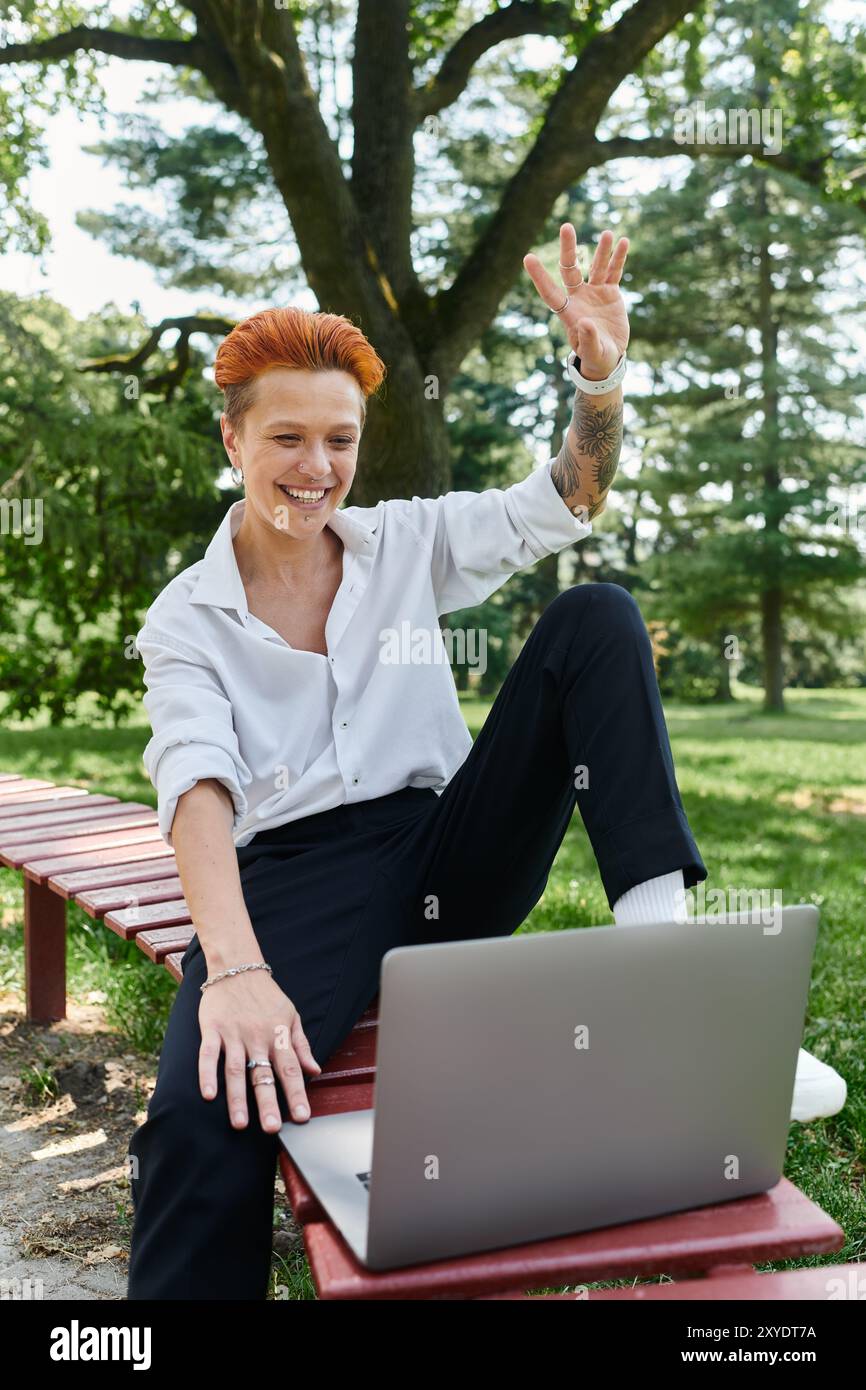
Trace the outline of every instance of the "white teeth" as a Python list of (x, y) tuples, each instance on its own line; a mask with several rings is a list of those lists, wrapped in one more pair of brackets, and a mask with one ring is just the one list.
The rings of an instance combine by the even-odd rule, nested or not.
[(326, 489), (314, 490), (303, 490), (290, 488), (284, 485), (280, 485), (281, 489), (291, 496), (300, 500), (315, 501), (321, 500), (324, 497)]

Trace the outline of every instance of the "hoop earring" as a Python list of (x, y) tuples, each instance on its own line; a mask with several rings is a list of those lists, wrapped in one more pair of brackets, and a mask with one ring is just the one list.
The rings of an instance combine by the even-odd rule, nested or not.
[(232, 465), (230, 472), (231, 474), (232, 481), (237, 488), (243, 483), (243, 470), (236, 465)]

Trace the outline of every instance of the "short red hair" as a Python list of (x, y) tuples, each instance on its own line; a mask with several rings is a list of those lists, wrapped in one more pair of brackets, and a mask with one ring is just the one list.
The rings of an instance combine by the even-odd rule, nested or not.
[(361, 330), (341, 315), (289, 306), (264, 310), (238, 323), (221, 343), (217, 351), (214, 368), (216, 384), (224, 392), (224, 411), (234, 428), (240, 430), (244, 416), (255, 400), (255, 384), (257, 377), (276, 366), (307, 370), (343, 370), (355, 377), (362, 394), (362, 422), (366, 415), (366, 400), (381, 384), (385, 375), (385, 365)]

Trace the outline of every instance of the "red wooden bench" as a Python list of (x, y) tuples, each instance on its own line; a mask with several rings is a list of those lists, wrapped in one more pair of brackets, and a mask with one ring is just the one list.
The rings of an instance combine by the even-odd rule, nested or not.
[[(521, 1296), (528, 1290), (665, 1274), (687, 1282), (668, 1286), (640, 1286), (629, 1289), (589, 1291), (587, 1297), (643, 1298), (653, 1296), (678, 1297), (678, 1293), (648, 1294), (647, 1289), (676, 1288), (689, 1298), (735, 1297), (740, 1298), (793, 1297), (826, 1298), (825, 1281), (847, 1266), (802, 1272), (822, 1277), (787, 1286), (800, 1292), (771, 1295), (752, 1265), (832, 1252), (844, 1244), (844, 1232), (827, 1214), (784, 1177), (769, 1193), (711, 1206), (593, 1231), (383, 1272), (365, 1270), (328, 1219), (292, 1161), (283, 1152), (279, 1161), (294, 1217), (303, 1227), (305, 1247), (319, 1299), (337, 1300), (476, 1298), (509, 1294)], [(372, 1103), (372, 1083), (310, 1090), (312, 1115), (369, 1107)], [(712, 1291), (725, 1279), (737, 1282), (724, 1284), (718, 1293)], [(540, 1297), (575, 1297), (567, 1294)]]
[[(841, 1227), (785, 1178), (768, 1194), (634, 1223), (376, 1274), (359, 1265), (284, 1152), (280, 1164), (293, 1215), (301, 1227), (316, 1289), (321, 1299), (398, 1299), (527, 1297), (526, 1290), (667, 1274), (680, 1283), (588, 1292), (589, 1298), (826, 1298), (826, 1280), (847, 1275), (854, 1266), (824, 1267), (775, 1275), (755, 1274), (751, 1265), (837, 1251), (845, 1241)], [(66, 1017), (65, 904), (70, 900), (136, 946), (179, 981), (181, 959), (193, 933), (173, 854), (159, 834), (156, 812), (146, 806), (13, 774), (0, 774), (0, 863), (23, 871), (25, 895), (26, 1008), (30, 1021), (48, 1022)], [(377, 1030), (376, 1000), (316, 1078), (306, 1080), (312, 1116), (372, 1106)], [(574, 1294), (534, 1296), (573, 1299)]]
[(57, 786), (45, 781), (4, 774), (0, 778), (0, 863), (23, 872), (24, 884), (25, 986), (27, 1019), (42, 1023), (66, 1017), (66, 900), (76, 897), (79, 889), (115, 884), (127, 890), (123, 902), (131, 903), (132, 884), (164, 877), (174, 865), (174, 856), (160, 835), (155, 811), (148, 806), (72, 786)]

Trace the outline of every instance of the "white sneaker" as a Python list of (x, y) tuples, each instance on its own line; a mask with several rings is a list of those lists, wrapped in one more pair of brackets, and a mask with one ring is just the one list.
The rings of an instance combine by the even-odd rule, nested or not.
[(803, 1049), (799, 1048), (790, 1119), (802, 1122), (835, 1114), (844, 1106), (847, 1094), (846, 1082), (836, 1070)]

